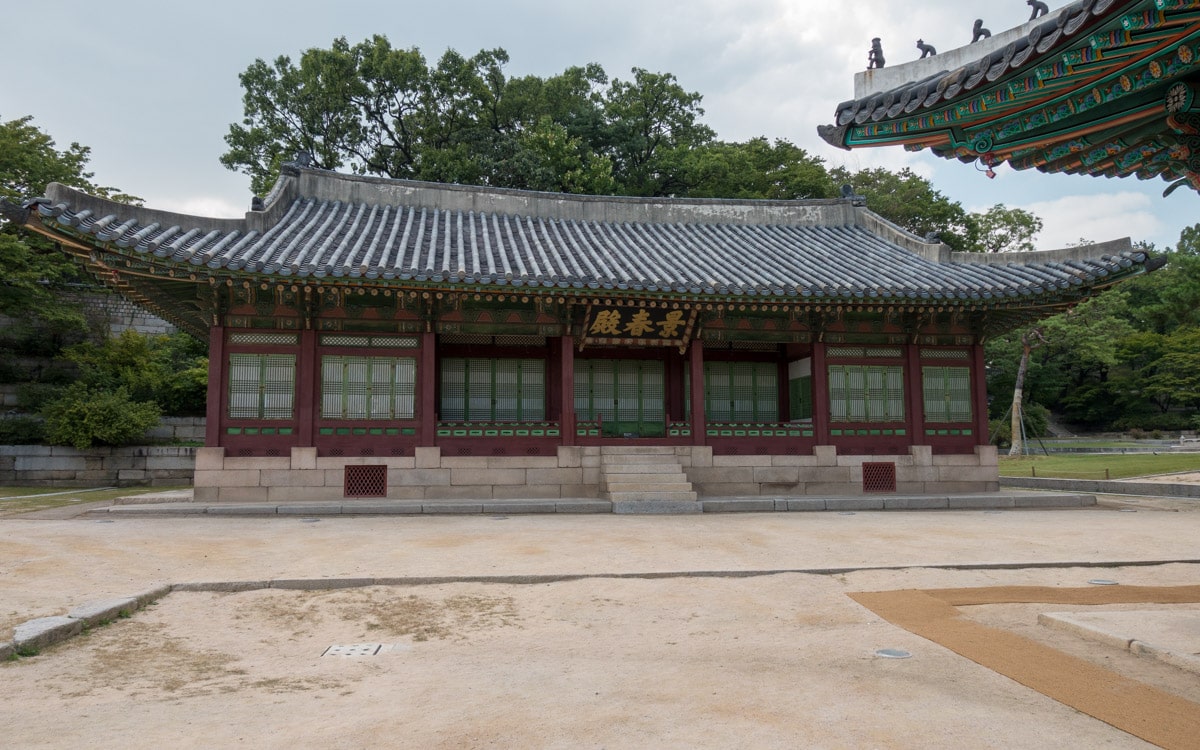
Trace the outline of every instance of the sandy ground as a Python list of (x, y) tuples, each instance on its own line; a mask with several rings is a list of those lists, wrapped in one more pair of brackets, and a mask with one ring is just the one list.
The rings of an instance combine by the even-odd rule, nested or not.
[[(529, 584), (473, 582), (359, 588), (317, 592), (268, 590), (229, 594), (176, 592), (141, 612), (32, 657), (0, 665), (4, 747), (487, 747), (1134, 748), (1148, 744), (885, 621), (848, 597), (848, 593), (916, 588), (1034, 585), (1077, 587), (1096, 577), (1155, 586), (1200, 584), (1200, 511), (1144, 501), (1136, 513), (1095, 510), (632, 517), (628, 516), (261, 519), (0, 520), (0, 628), (99, 599), (133, 594), (160, 583), (290, 578), (550, 575), (587, 575), (582, 580)], [(1191, 701), (1200, 701), (1200, 677), (1094, 644), (1078, 653)], [(1063, 634), (1039, 632), (1036, 605), (972, 607), (971, 617), (1057, 642)], [(927, 566), (1095, 563), (1112, 561), (1165, 564), (1109, 568), (1069, 567), (957, 570)], [(331, 645), (382, 644), (375, 656), (321, 656)], [(795, 572), (820, 568), (897, 568), (824, 575)], [(879, 659), (880, 648), (908, 649), (911, 659)]]
[(1184, 473), (1179, 473), (1156, 475), (1126, 480), (1133, 482), (1148, 482), (1178, 484), (1200, 484), (1200, 472), (1186, 472)]

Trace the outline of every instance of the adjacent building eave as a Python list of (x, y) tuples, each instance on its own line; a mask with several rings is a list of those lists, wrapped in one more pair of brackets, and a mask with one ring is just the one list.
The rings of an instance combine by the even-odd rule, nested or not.
[(818, 128), (822, 138), (843, 149), (900, 144), (911, 150), (930, 149), (938, 156), (993, 165), (1007, 163), (1015, 169), (1180, 181), (1200, 190), (1200, 78), (1200, 1), (1184, 0), (1079, 0), (1046, 17), (975, 45), (881, 71), (880, 86), (856, 86), (856, 99), (838, 105), (835, 124)]

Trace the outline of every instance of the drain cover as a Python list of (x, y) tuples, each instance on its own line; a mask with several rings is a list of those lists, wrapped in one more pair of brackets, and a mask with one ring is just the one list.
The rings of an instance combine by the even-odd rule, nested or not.
[(375, 643), (367, 644), (332, 645), (323, 652), (322, 656), (343, 656), (347, 657), (366, 656), (373, 656), (378, 654), (382, 648), (383, 644)]
[(888, 649), (879, 649), (874, 652), (876, 656), (889, 659), (906, 659), (911, 658), (912, 654), (906, 650), (886, 648)]
[(1109, 579), (1101, 579), (1097, 578), (1088, 580), (1088, 583), (1094, 585), (1118, 585), (1117, 581)]

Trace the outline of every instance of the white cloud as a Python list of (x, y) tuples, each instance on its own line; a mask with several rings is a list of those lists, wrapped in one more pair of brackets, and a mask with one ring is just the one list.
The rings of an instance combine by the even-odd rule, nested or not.
[(1150, 197), (1142, 193), (1119, 192), (1105, 194), (1064, 196), (1053, 200), (1030, 203), (1019, 207), (1032, 212), (1043, 220), (1044, 227), (1037, 240), (1039, 249), (1055, 249), (1077, 244), (1082, 240), (1097, 242), (1129, 237), (1135, 240), (1156, 235), (1163, 229), (1161, 221), (1155, 215)]
[(236, 205), (224, 197), (210, 196), (195, 196), (182, 199), (174, 199), (168, 198), (146, 203), (149, 207), (157, 210), (215, 218), (242, 218), (249, 207), (248, 202), (243, 205)]

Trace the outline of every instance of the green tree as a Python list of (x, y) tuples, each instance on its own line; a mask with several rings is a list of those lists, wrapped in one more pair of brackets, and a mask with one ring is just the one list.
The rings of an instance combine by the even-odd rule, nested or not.
[(836, 190), (822, 159), (810, 155), (803, 149), (779, 138), (773, 142), (759, 136), (742, 143), (717, 141), (691, 150), (684, 166), (687, 197), (789, 200), (833, 197)]
[(250, 175), (254, 192), (264, 195), (277, 177), (281, 164), (300, 152), (311, 154), (315, 167), (400, 178), (521, 188), (648, 195), (683, 195), (689, 186), (684, 163), (688, 151), (711, 143), (715, 134), (701, 122), (700, 94), (685, 91), (672, 75), (633, 69), (631, 81), (610, 80), (599, 65), (576, 66), (548, 78), (533, 76), (510, 78), (504, 70), (510, 59), (503, 49), (483, 50), (469, 57), (450, 49), (431, 66), (417, 49), (394, 49), (385, 37), (377, 35), (354, 46), (340, 37), (327, 49), (308, 49), (295, 61), (284, 55), (269, 63), (258, 59), (242, 73), (244, 118), (229, 127), (222, 164)]
[[(0, 217), (0, 313), (15, 318), (15, 323), (6, 331), (0, 346), (19, 349), (29, 343), (36, 343), (39, 349), (86, 331), (86, 319), (78, 306), (64, 301), (56, 292), (67, 285), (86, 282), (79, 266), (56, 249), (50, 241), (24, 231)], [(27, 116), (0, 122), (0, 198), (17, 205), (27, 198), (44, 195), (48, 183), (57, 182), (117, 200), (137, 202), (136, 198), (94, 183), (92, 173), (85, 170), (91, 149), (76, 142), (61, 150), (49, 135), (34, 125), (32, 117)]]
[(1001, 252), (1021, 252), (1037, 250), (1032, 239), (1044, 228), (1041, 219), (1029, 212), (1019, 208), (1010, 208), (998, 203), (982, 213), (972, 214), (978, 233), (975, 250), (992, 253)]
[(602, 152), (613, 160), (614, 174), (624, 194), (655, 197), (676, 195), (685, 192), (689, 186), (683, 176), (683, 163), (688, 151), (711, 143), (715, 137), (713, 130), (699, 121), (705, 112), (700, 106), (701, 94), (684, 90), (673, 75), (656, 73), (634, 67), (632, 81), (613, 80), (604, 99), (604, 110), (608, 125), (606, 142), (599, 144)]
[(910, 232), (922, 236), (937, 234), (941, 241), (960, 251), (978, 250), (979, 228), (975, 218), (964, 209), (959, 202), (952, 200), (934, 188), (930, 181), (917, 175), (907, 168), (895, 173), (882, 168), (873, 168), (852, 173), (840, 167), (830, 171), (835, 184), (852, 186), (855, 193), (865, 197), (868, 208)]

